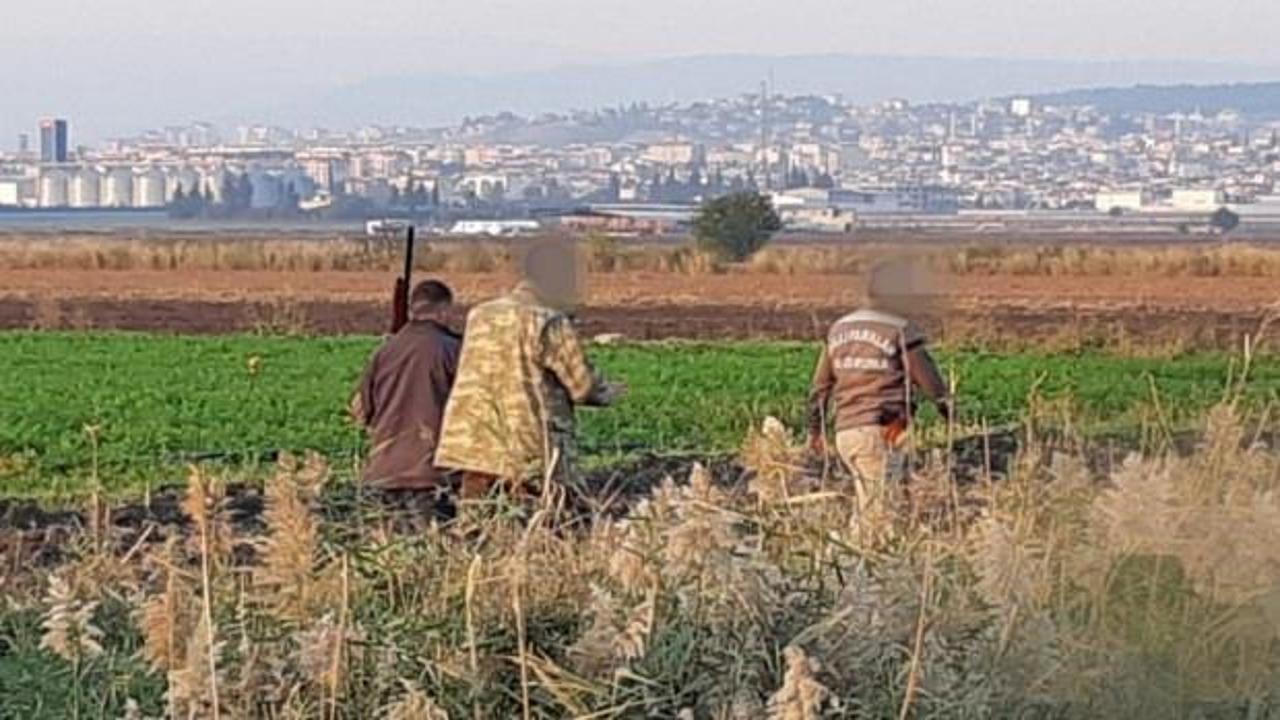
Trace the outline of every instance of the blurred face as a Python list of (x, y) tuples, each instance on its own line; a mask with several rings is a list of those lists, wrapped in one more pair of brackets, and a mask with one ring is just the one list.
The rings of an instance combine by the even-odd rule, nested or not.
[(538, 240), (527, 252), (524, 263), (525, 280), (532, 286), (541, 300), (557, 310), (569, 312), (577, 307), (582, 292), (583, 266), (575, 245), (571, 241), (560, 239)]
[(867, 294), (869, 302), (877, 308), (897, 315), (910, 316), (939, 310), (942, 297), (942, 289), (938, 279), (921, 259), (898, 258), (881, 262), (873, 267), (868, 278)]

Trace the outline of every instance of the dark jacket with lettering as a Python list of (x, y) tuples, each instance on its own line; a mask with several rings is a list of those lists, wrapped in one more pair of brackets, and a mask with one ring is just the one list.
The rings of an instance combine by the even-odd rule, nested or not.
[(810, 398), (810, 431), (820, 432), (829, 413), (834, 414), (836, 431), (869, 426), (884, 426), (908, 420), (913, 413), (917, 392), (936, 402), (946, 400), (947, 388), (925, 346), (925, 337), (918, 328), (901, 317), (877, 310), (863, 309), (841, 318), (831, 328), (815, 372)]

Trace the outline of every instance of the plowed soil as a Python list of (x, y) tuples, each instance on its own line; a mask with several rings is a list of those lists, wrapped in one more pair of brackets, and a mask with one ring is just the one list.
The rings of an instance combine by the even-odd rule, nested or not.
[[(274, 299), (349, 301), (384, 301), (393, 278), (384, 273), (358, 272), (189, 271), (107, 271), (59, 270), (0, 270), (0, 296), (39, 298), (85, 297), (158, 300), (187, 299), (230, 301)], [(1089, 307), (1108, 306), (1161, 306), (1183, 309), (1256, 309), (1280, 302), (1280, 286), (1273, 277), (1179, 277), (970, 275), (938, 277), (939, 292), (959, 302)], [(592, 275), (586, 304), (607, 306), (640, 304), (833, 307), (858, 302), (861, 279), (837, 274), (696, 274), (629, 272)], [(452, 273), (442, 276), (466, 303), (490, 297), (507, 288), (515, 279), (503, 273)]]
[[(219, 333), (253, 331), (331, 333), (379, 333), (385, 326), (391, 277), (377, 272), (303, 273), (248, 271), (139, 271), (13, 270), (0, 272), (0, 328), (113, 329), (185, 333)], [(1272, 278), (1252, 278), (967, 276), (940, 278), (940, 302), (920, 318), (935, 334), (954, 339), (999, 339), (1032, 342), (1073, 337), (1078, 340), (1116, 339), (1146, 343), (1180, 342), (1196, 346), (1227, 346), (1256, 331), (1280, 301), (1280, 288)], [(819, 336), (824, 326), (857, 303), (861, 291), (857, 279), (839, 275), (707, 274), (616, 273), (593, 276), (579, 317), (588, 334), (619, 333), (634, 339), (686, 338), (691, 339), (752, 338), (809, 339)], [(512, 276), (493, 274), (448, 274), (463, 306), (496, 295), (512, 284)]]

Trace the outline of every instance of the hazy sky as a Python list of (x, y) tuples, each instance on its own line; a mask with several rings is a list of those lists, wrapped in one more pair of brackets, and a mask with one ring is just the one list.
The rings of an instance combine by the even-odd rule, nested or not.
[(1280, 66), (1280, 0), (810, 0), (269, 0), (3, 0), (0, 17), (0, 146), (12, 145), (7, 136), (31, 125), (31, 116), (51, 112), (96, 116), (105, 132), (129, 121), (108, 102), (124, 98), (162, 121), (203, 116), (229, 103), (251, 107), (291, 91), (328, 88), (381, 75), (429, 72), (478, 73), (685, 55), (737, 52), (772, 54), (825, 53), (1115, 60), (1120, 59), (1218, 60)]
[[(732, 51), (810, 52), (827, 51), (864, 53), (1083, 58), (1231, 59), (1267, 63), (1280, 62), (1275, 30), (1280, 24), (1280, 4), (1273, 0), (1225, 0), (1190, 2), (1175, 0), (574, 0), (219, 0), (212, 2), (160, 0), (60, 0), (56, 2), (11, 2), (4, 3), (0, 40), (25, 42), (72, 36), (113, 36), (121, 39), (212, 34), (228, 37), (289, 35), (306, 39), (308, 53), (343, 52), (323, 39), (334, 34), (387, 38), (415, 35), (449, 37), (473, 34), (540, 48), (548, 61), (597, 57), (638, 57)], [(481, 62), (505, 65), (521, 58), (497, 42), (452, 47), (491, 57)], [(162, 41), (157, 47), (173, 51), (181, 46)], [(443, 67), (463, 58), (437, 58)]]

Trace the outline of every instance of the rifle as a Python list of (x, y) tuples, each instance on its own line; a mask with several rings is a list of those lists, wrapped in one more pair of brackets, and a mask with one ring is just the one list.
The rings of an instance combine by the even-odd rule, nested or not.
[(390, 330), (391, 335), (397, 333), (409, 321), (409, 304), (415, 240), (415, 227), (409, 224), (406, 235), (403, 274), (396, 278), (393, 291), (392, 310), (392, 316)]

